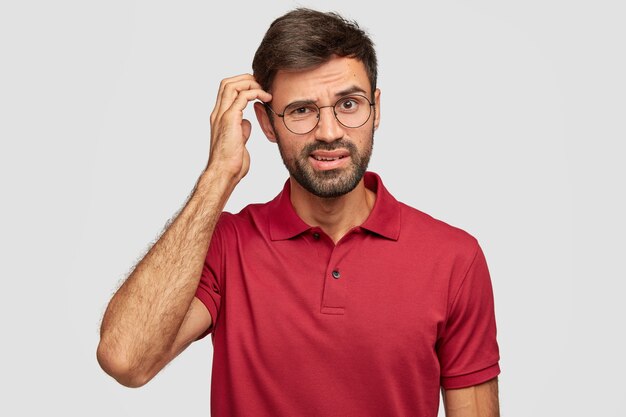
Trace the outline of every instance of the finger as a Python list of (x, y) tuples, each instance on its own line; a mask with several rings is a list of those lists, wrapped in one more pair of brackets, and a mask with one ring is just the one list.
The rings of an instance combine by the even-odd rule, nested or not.
[[(258, 89), (248, 90), (240, 92), (230, 108), (223, 113), (220, 117), (215, 119), (215, 122), (212, 126), (212, 131), (218, 133), (215, 135), (211, 134), (212, 140), (212, 144), (219, 137), (226, 132), (233, 132), (238, 131), (247, 140), (250, 133), (249, 121), (244, 121), (243, 116), (243, 112), (249, 102), (259, 99), (260, 100), (270, 101), (272, 97), (270, 93)], [(247, 133), (244, 129), (248, 129)], [(236, 140), (241, 140), (237, 138)]]
[(245, 119), (243, 119), (242, 124), (242, 131), (243, 135), (244, 143), (247, 143), (251, 133), (251, 124), (249, 120)]
[(252, 75), (248, 73), (244, 73), (236, 76), (226, 78), (221, 81), (220, 84), (216, 98), (216, 107), (218, 107), (219, 101), (226, 85), (230, 83), (242, 80), (249, 79), (255, 79)]
[(230, 108), (232, 104), (239, 94), (243, 91), (255, 89), (262, 90), (261, 86), (253, 79), (245, 79), (232, 82), (225, 85), (220, 98), (220, 104), (217, 110), (217, 117), (218, 117)]
[(222, 122), (226, 120), (240, 123), (243, 118), (243, 112), (249, 103), (254, 100), (271, 101), (272, 97), (271, 94), (259, 89), (254, 89), (252, 90), (247, 90), (240, 92), (230, 106), (216, 121), (218, 123)]
[(213, 119), (225, 111), (223, 103), (226, 94), (227, 97), (233, 95), (232, 91), (242, 90), (248, 88), (260, 88), (251, 74), (242, 74), (240, 75), (222, 80), (216, 97), (216, 103), (211, 115)]
[(225, 87), (228, 83), (235, 82), (241, 80), (254, 78), (249, 74), (241, 74), (236, 76), (223, 79), (220, 83), (216, 97), (216, 101), (215, 105), (211, 114), (211, 121), (212, 123), (217, 114), (217, 110), (219, 109), (221, 102), (221, 98)]
[(227, 111), (237, 111), (241, 112), (247, 107), (248, 103), (255, 100), (259, 100), (263, 102), (270, 102), (272, 99), (272, 95), (264, 90), (257, 89), (253, 89), (240, 92), (230, 107)]

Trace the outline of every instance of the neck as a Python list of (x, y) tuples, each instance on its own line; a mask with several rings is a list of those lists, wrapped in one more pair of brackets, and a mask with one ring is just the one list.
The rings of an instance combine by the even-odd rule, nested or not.
[(376, 193), (366, 188), (362, 179), (354, 190), (342, 196), (334, 198), (323, 198), (315, 196), (300, 186), (294, 179), (290, 177), (291, 197), (291, 202), (297, 214), (303, 221), (311, 226), (319, 227), (336, 243), (351, 229), (362, 224), (370, 214), (376, 199)]

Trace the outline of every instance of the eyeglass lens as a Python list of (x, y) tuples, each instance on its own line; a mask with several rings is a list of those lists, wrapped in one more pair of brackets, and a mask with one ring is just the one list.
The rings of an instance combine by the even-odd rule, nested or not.
[[(340, 98), (333, 107), (335, 116), (340, 123), (345, 126), (351, 128), (359, 127), (366, 123), (370, 116), (371, 110), (371, 104), (366, 97), (359, 95), (354, 95)], [(285, 108), (283, 115), (285, 126), (294, 133), (298, 134), (302, 134), (310, 132), (317, 126), (320, 116), (320, 111), (319, 107), (312, 103), (302, 104), (298, 102)]]

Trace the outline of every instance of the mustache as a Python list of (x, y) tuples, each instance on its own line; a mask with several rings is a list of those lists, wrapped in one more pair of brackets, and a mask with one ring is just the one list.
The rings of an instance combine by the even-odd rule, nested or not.
[(351, 155), (355, 154), (357, 150), (355, 145), (350, 141), (343, 139), (339, 139), (332, 142), (326, 142), (320, 141), (312, 143), (304, 147), (301, 154), (303, 157), (307, 157), (313, 152), (319, 150), (332, 151), (338, 149), (347, 149)]

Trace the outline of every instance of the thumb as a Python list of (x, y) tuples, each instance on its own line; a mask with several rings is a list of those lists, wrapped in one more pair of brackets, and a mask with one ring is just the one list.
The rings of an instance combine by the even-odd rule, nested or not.
[(242, 122), (242, 130), (244, 141), (246, 143), (249, 138), (251, 133), (251, 124), (249, 120), (245, 119), (243, 119)]

